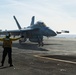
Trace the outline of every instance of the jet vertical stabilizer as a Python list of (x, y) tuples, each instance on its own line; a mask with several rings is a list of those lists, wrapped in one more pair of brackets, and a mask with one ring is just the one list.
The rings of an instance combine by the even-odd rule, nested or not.
[(35, 16), (33, 16), (31, 22), (30, 26), (31, 25), (34, 25)]
[(20, 25), (15, 16), (13, 16), (16, 22), (19, 29), (19, 30), (22, 29)]

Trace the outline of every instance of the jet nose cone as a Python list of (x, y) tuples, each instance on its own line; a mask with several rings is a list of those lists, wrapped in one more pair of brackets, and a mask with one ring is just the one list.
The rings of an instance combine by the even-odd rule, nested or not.
[(57, 35), (55, 31), (54, 34), (55, 37)]
[(52, 36), (56, 36), (57, 35), (55, 31), (52, 30)]
[(46, 29), (42, 31), (44, 32), (43, 35), (49, 37), (56, 36), (58, 34), (56, 34), (54, 30), (53, 32), (53, 30), (49, 28), (44, 28)]
[(55, 31), (51, 30), (50, 29), (49, 35), (52, 36), (56, 36), (57, 35)]

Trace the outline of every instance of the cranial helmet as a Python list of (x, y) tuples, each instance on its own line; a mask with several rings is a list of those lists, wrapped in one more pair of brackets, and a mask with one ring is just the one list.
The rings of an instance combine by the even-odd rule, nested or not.
[(10, 36), (10, 34), (6, 34), (6, 38), (9, 38)]

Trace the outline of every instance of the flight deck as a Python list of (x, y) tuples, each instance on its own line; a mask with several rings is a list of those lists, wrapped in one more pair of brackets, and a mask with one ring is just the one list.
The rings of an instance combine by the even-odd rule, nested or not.
[[(14, 75), (76, 75), (76, 39), (72, 39), (60, 38), (48, 38), (50, 39), (45, 38), (44, 41), (44, 46), (40, 46), (40, 48), (37, 43), (34, 43), (26, 41), (26, 43), (22, 43), (22, 45), (19, 44), (18, 41), (13, 42), (12, 52), (13, 64), (14, 66), (13, 67), (9, 67), (8, 63), (7, 61), (8, 57), (6, 57), (5, 64), (3, 67), (0, 67), (0, 75), (11, 75), (9, 74)], [(0, 42), (0, 60), (1, 62), (3, 48), (2, 47), (2, 42)]]

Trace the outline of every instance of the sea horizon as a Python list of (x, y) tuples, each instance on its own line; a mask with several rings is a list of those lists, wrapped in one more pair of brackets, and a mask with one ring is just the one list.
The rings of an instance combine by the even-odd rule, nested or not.
[(72, 34), (66, 33), (68, 34), (56, 34), (58, 35), (54, 37), (61, 38), (76, 38), (76, 34)]

